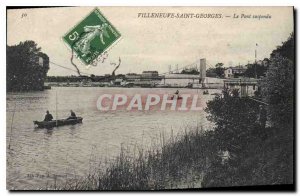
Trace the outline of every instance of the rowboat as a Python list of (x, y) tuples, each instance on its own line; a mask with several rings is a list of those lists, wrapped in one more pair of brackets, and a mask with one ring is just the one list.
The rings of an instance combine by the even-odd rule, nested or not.
[(80, 123), (82, 123), (83, 118), (82, 117), (78, 117), (74, 119), (63, 119), (48, 121), (33, 121), (34, 125), (37, 125), (38, 128), (51, 128), (61, 126), (68, 125), (72, 125)]
[(203, 91), (203, 95), (208, 95), (209, 94), (208, 90), (204, 90), (206, 91)]

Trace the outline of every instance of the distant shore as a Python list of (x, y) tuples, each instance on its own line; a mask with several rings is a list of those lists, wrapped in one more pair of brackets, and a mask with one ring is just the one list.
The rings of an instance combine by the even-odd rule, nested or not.
[(50, 87), (101, 87), (106, 88), (104, 87), (113, 88), (173, 88), (177, 89), (177, 88), (194, 89), (223, 89), (220, 87), (196, 87), (190, 88), (192, 87), (176, 86), (134, 86), (130, 87), (126, 86), (110, 85), (111, 86), (92, 85), (91, 86), (87, 85), (51, 85), (47, 88), (44, 89), (47, 90), (52, 88)]

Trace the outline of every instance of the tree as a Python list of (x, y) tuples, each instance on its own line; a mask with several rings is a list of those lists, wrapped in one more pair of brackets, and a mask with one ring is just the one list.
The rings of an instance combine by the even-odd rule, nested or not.
[(222, 66), (225, 64), (221, 63), (217, 63), (215, 66), (215, 71), (217, 75), (217, 76), (222, 77), (224, 76), (224, 72), (225, 68)]
[(237, 96), (238, 92), (231, 92), (225, 89), (222, 96), (216, 96), (213, 100), (208, 102), (205, 111), (209, 114), (208, 119), (216, 124), (209, 143), (217, 147), (221, 151), (227, 150), (231, 154), (228, 161), (225, 165), (218, 159), (217, 155), (210, 160), (210, 166), (207, 170), (202, 183), (203, 187), (213, 186), (217, 187), (222, 186), (236, 186), (278, 184), (293, 184), (293, 159), (293, 132), (294, 104), (294, 64), (293, 59), (294, 45), (290, 43), (294, 38), (290, 36), (289, 40), (272, 52), (266, 76), (262, 80), (260, 86), (264, 100), (269, 103), (268, 110), (273, 126), (269, 127), (261, 126), (258, 122), (259, 107), (260, 103), (248, 98), (241, 98)]
[(276, 126), (286, 127), (289, 126), (289, 127), (293, 125), (294, 109), (294, 59), (294, 34), (292, 33), (286, 42), (283, 42), (283, 45), (278, 47), (271, 54), (270, 65), (268, 70), (266, 73), (266, 77), (262, 80), (261, 84), (262, 94), (266, 102), (270, 103), (269, 109), (269, 113), (271, 122)]
[[(49, 69), (49, 58), (46, 54), (41, 52), (41, 48), (37, 46), (37, 44), (33, 41), (24, 41), (26, 42), (21, 42), (17, 45), (11, 46), (7, 46), (7, 91), (20, 91), (39, 90), (43, 90), (44, 80)], [(43, 65), (39, 65), (39, 58), (43, 58)]]
[(279, 55), (288, 59), (293, 62), (294, 62), (294, 33), (291, 33), (290, 36), (287, 41), (283, 42), (282, 45), (277, 47), (277, 49), (273, 50), (270, 56), (273, 58)]
[(262, 96), (264, 97), (265, 101), (269, 103), (269, 109), (270, 119), (272, 123), (276, 126), (284, 126), (293, 124), (294, 106), (294, 65), (292, 61), (279, 55), (272, 57), (270, 67), (267, 72), (261, 83), (262, 91)]
[(181, 74), (186, 74), (197, 75), (200, 73), (195, 69), (188, 70), (184, 69), (181, 71)]
[(206, 70), (206, 76), (209, 77), (217, 77), (217, 75), (215, 71), (215, 68), (210, 68)]
[(256, 64), (257, 65), (253, 64), (248, 64), (247, 67), (246, 72), (245, 70), (244, 76), (249, 77), (255, 78), (257, 76), (258, 78), (262, 76), (265, 76), (266, 70), (267, 72), (267, 66)]
[(230, 91), (224, 88), (222, 96), (216, 96), (212, 101), (208, 101), (205, 111), (209, 114), (207, 118), (216, 125), (215, 132), (215, 138), (219, 141), (219, 145), (221, 150), (227, 150), (232, 148), (232, 145), (236, 146), (240, 146), (244, 144), (243, 142), (248, 139), (251, 132), (249, 131), (254, 128), (257, 117), (258, 109), (258, 105), (253, 103), (253, 101), (239, 97), (238, 90), (234, 90)]
[[(209, 115), (207, 119), (215, 123), (215, 127), (210, 136), (208, 144), (213, 146), (217, 149), (212, 152), (213, 156), (206, 156), (210, 165), (206, 171), (202, 183), (202, 187), (238, 186), (260, 185), (281, 184), (289, 184), (293, 183), (293, 139), (290, 134), (286, 134), (287, 127), (282, 128), (276, 127), (261, 127), (257, 121), (259, 109), (259, 104), (251, 99), (238, 97), (238, 93), (229, 91), (225, 89), (222, 96), (217, 96), (211, 101), (207, 103), (206, 111)], [(223, 163), (220, 157), (224, 151), (228, 151), (230, 156), (226, 163)]]

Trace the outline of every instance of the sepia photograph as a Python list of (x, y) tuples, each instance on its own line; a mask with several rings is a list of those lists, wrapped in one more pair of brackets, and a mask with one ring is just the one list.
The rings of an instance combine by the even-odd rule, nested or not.
[(90, 7), (6, 7), (6, 189), (10, 191), (36, 190), (59, 191), (120, 191), (235, 190), (295, 190), (295, 105), (296, 99), (295, 80), (295, 10), (293, 6), (253, 7), (146, 6), (94, 6)]

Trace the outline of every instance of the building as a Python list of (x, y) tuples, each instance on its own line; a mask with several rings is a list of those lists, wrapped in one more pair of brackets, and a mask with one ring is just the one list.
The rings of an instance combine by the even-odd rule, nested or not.
[(139, 81), (141, 78), (141, 74), (131, 73), (129, 73), (125, 75), (125, 79), (128, 81), (134, 81), (138, 79)]
[(125, 84), (122, 85), (129, 86), (134, 86), (149, 87), (153, 87), (159, 84), (163, 78), (163, 76), (159, 76), (158, 71), (143, 71), (142, 74), (130, 73), (126, 74), (125, 77)]
[(124, 85), (124, 83), (123, 79), (119, 78), (115, 79), (113, 82), (112, 80), (113, 85), (119, 86)]
[(244, 74), (247, 68), (246, 68), (242, 66), (239, 66), (235, 67), (230, 67), (225, 69), (224, 74), (225, 78), (234, 78), (235, 75), (240, 75)]
[(265, 66), (263, 67), (268, 67), (270, 63), (270, 60), (267, 58), (265, 58), (265, 59), (257, 61), (257, 64), (260, 65)]
[(158, 77), (159, 75), (158, 76), (158, 71), (143, 71), (141, 75), (143, 77), (141, 78), (154, 77)]
[(237, 89), (238, 89), (239, 95), (241, 97), (253, 96), (255, 95), (255, 91), (258, 91), (258, 79), (242, 78), (235, 78), (237, 79), (232, 79), (224, 80), (224, 88), (226, 88), (230, 90)]

